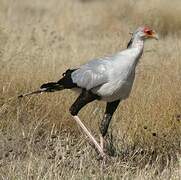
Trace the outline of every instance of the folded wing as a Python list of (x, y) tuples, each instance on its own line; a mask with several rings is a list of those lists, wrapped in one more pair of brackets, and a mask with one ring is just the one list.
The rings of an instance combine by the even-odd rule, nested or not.
[(111, 65), (110, 60), (109, 58), (105, 58), (103, 59), (93, 60), (83, 65), (78, 69), (71, 74), (71, 77), (73, 81), (73, 83), (76, 83), (79, 87), (84, 88), (87, 90), (89, 90), (96, 87), (108, 82), (109, 77), (109, 73), (111, 70)]

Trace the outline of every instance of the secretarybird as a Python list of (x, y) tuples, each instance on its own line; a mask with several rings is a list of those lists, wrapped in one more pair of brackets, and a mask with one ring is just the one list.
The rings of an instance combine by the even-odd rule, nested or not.
[[(103, 145), (104, 139), (108, 129), (111, 119), (121, 100), (127, 99), (130, 94), (135, 77), (135, 69), (141, 56), (143, 52), (145, 40), (153, 38), (158, 39), (156, 32), (149, 27), (143, 26), (135, 30), (131, 35), (131, 39), (128, 44), (126, 49), (115, 54), (114, 55), (96, 59), (94, 59), (76, 69), (69, 69), (63, 73), (63, 77), (59, 81), (55, 82), (51, 82), (41, 85), (40, 90), (21, 95), (18, 97), (23, 97), (28, 95), (46, 92), (53, 92), (62, 90), (67, 89), (79, 89), (80, 93), (78, 97), (75, 101), (70, 108), (70, 112), (73, 117), (94, 144), (101, 156), (105, 156)], [(95, 100), (102, 100), (107, 102), (105, 113), (102, 121), (100, 127), (101, 136), (100, 141), (100, 145), (96, 140), (91, 134), (81, 121), (77, 115), (81, 109), (86, 105)]]

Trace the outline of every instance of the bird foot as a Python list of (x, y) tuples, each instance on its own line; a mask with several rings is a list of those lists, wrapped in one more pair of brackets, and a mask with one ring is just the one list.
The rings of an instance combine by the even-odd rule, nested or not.
[(104, 137), (103, 138), (101, 134), (100, 137), (100, 145), (106, 155), (114, 157), (115, 155), (116, 157), (117, 152), (116, 154), (116, 149), (114, 145), (113, 144), (113, 138), (111, 133), (111, 136), (107, 135)]

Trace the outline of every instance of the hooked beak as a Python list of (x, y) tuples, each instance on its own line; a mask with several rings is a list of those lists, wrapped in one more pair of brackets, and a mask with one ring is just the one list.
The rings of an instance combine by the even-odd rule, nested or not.
[(159, 38), (158, 34), (154, 31), (152, 31), (152, 34), (148, 35), (147, 34), (148, 38), (152, 38), (158, 40), (159, 40)]
[(159, 37), (157, 33), (155, 31), (154, 34), (152, 36), (154, 39), (159, 40)]

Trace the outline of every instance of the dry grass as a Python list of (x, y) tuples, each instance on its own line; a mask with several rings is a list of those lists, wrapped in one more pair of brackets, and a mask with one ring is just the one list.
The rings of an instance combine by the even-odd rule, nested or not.
[[(135, 1), (81, 0), (53, 0), (49, 1), (37, 0), (26, 1), (22, 0), (0, 0), (0, 80), (1, 84), (0, 91), (0, 118), (0, 179), (134, 179), (179, 179), (180, 162), (180, 141), (181, 131), (180, 127), (181, 115), (181, 37), (180, 33), (181, 27), (181, 4), (179, 0), (171, 1), (165, 0)], [(128, 32), (143, 24), (152, 25), (159, 33), (161, 37), (159, 42), (150, 41), (146, 44), (144, 56), (141, 60), (137, 72), (137, 78), (130, 98), (121, 104), (114, 116), (110, 130), (113, 134), (115, 147), (118, 153), (116, 157), (110, 159), (102, 170), (100, 161), (96, 159), (96, 154), (87, 143), (84, 135), (79, 132), (77, 127), (70, 117), (68, 110), (75, 97), (74, 93), (64, 92), (26, 98), (21, 101), (16, 100), (16, 96), (23, 92), (33, 90), (46, 81), (57, 80), (67, 67), (74, 67), (92, 58), (114, 53), (125, 47), (129, 37)], [(98, 135), (98, 128), (104, 109), (104, 103), (96, 102), (81, 111), (80, 116), (91, 130)]]

